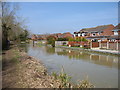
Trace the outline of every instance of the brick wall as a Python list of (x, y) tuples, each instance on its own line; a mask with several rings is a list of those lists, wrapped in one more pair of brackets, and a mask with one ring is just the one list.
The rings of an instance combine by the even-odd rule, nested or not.
[(99, 47), (99, 42), (92, 42), (92, 48), (94, 48)]

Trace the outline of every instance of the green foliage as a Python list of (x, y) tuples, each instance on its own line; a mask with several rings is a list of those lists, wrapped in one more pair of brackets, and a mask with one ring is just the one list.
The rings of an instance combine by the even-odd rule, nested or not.
[(88, 41), (88, 40), (82, 37), (78, 37), (74, 38), (70, 38), (69, 41)]
[(54, 46), (55, 48), (55, 42), (56, 38), (53, 36), (48, 36), (47, 39), (47, 44), (51, 44), (53, 48)]
[(56, 80), (58, 77), (57, 73), (53, 72), (52, 73), (52, 77), (53, 75)]
[(18, 38), (20, 38), (20, 41), (26, 41), (29, 34), (27, 30), (24, 30), (23, 33), (20, 34)]
[(1, 24), (2, 28), (2, 41), (3, 49), (4, 49), (9, 45), (8, 40), (10, 40), (14, 42), (17, 42), (17, 44), (19, 40), (19, 42), (21, 41), (25, 41), (27, 39), (28, 33), (28, 32), (25, 27), (27, 26), (23, 25), (24, 21), (23, 23), (24, 19), (23, 21), (21, 17), (19, 20), (17, 15), (16, 17), (17, 10), (18, 12), (18, 8), (17, 4), (15, 7), (14, 5), (9, 3), (10, 2), (3, 2), (0, 4), (2, 7), (2, 18), (0, 15), (0, 17), (2, 20), (2, 26)]
[(63, 42), (63, 45), (66, 45), (66, 42)]
[(61, 81), (63, 89), (64, 88), (69, 88), (70, 86), (69, 87), (70, 83), (69, 84), (71, 77), (66, 74), (63, 69), (62, 67), (62, 72), (61, 70), (60, 74), (58, 74), (54, 72), (51, 74), (53, 75), (55, 79), (59, 79)]
[(73, 38), (69, 38), (69, 41), (75, 41), (75, 39)]
[(70, 39), (66, 38), (58, 38), (57, 41), (68, 41)]
[(95, 86), (89, 82), (88, 78), (84, 79), (86, 80), (79, 81), (79, 83), (74, 85), (75, 84), (72, 84), (70, 83), (71, 77), (69, 76), (65, 73), (63, 67), (62, 70), (60, 73), (61, 74), (58, 74), (54, 72), (52, 74), (54, 78), (55, 79), (59, 79), (60, 80), (62, 85), (61, 88), (72, 88), (70, 87), (79, 88), (94, 88)]
[(82, 41), (89, 41), (87, 39), (83, 38), (82, 37)]
[(87, 79), (80, 81), (80, 82), (77, 86), (77, 88), (94, 88), (95, 86), (94, 85), (90, 83), (88, 79)]

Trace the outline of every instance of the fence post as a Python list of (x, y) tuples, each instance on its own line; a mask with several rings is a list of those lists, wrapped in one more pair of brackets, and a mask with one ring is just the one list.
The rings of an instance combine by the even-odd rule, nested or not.
[(117, 50), (119, 50), (119, 45), (118, 40), (116, 46), (117, 44)]
[(109, 49), (109, 42), (107, 40), (107, 49)]
[(90, 43), (90, 47), (92, 50), (92, 40)]
[(33, 41), (33, 47), (34, 45), (34, 39)]
[(99, 48), (101, 48), (101, 40), (99, 43)]

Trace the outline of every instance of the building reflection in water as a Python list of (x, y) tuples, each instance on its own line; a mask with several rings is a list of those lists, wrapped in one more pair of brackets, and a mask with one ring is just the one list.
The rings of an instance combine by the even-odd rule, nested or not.
[(77, 60), (81, 60), (89, 62), (100, 65), (102, 65), (110, 67), (118, 68), (118, 57), (116, 56), (106, 55), (102, 54), (90, 53), (91, 52), (77, 51), (71, 50), (59, 48), (55, 48), (55, 53), (57, 53), (57, 55), (62, 55), (67, 56), (70, 58), (68, 59)]

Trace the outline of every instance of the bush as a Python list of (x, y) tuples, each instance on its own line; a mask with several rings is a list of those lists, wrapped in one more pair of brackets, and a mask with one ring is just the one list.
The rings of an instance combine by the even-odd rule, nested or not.
[(81, 37), (78, 37), (74, 38), (70, 38), (69, 41), (89, 41), (85, 38)]
[(47, 39), (47, 44), (51, 44), (53, 48), (54, 46), (55, 48), (55, 42), (56, 38), (53, 36), (48, 36)]
[(68, 38), (58, 38), (57, 41), (68, 41)]

